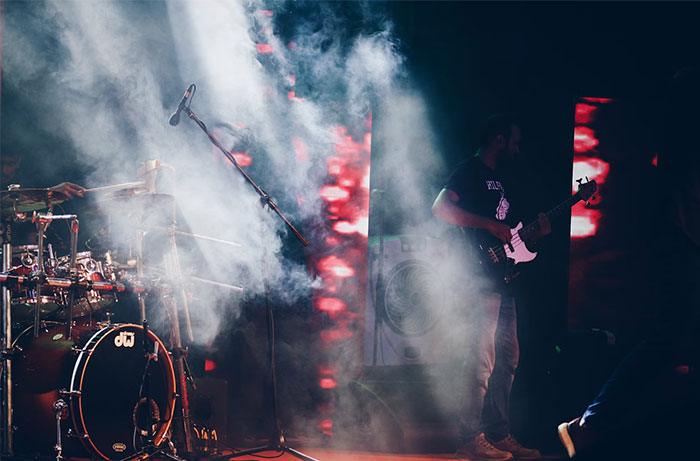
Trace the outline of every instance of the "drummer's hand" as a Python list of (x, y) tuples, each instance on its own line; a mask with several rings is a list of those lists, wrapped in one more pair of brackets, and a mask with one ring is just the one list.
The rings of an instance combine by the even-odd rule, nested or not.
[(86, 189), (79, 185), (72, 183), (68, 182), (64, 182), (50, 188), (50, 190), (57, 192), (62, 193), (66, 195), (70, 198), (79, 197), (83, 197), (84, 193)]

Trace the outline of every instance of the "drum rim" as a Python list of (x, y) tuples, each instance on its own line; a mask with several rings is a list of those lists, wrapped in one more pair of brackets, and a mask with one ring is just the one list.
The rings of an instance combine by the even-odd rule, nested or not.
[[(132, 327), (143, 330), (143, 326), (136, 324), (110, 324), (101, 328), (91, 336), (85, 343), (76, 359), (71, 377), (70, 388), (71, 396), (70, 400), (73, 423), (76, 430), (80, 430), (80, 439), (88, 450), (93, 452), (104, 459), (110, 459), (97, 448), (93, 442), (85, 423), (83, 412), (82, 397), (83, 379), (89, 362), (92, 357), (92, 353), (101, 342), (113, 331), (117, 331), (123, 328)], [(170, 416), (154, 436), (154, 443), (157, 447), (166, 439), (166, 435), (171, 426), (175, 411), (176, 391), (176, 382), (172, 360), (163, 342), (149, 329), (148, 333), (151, 338), (158, 342), (164, 352), (163, 356), (167, 357), (168, 370), (167, 383), (169, 395), (167, 397), (171, 407)], [(76, 374), (80, 367), (79, 387), (75, 389), (76, 379)], [(77, 419), (79, 414), (79, 425)], [(78, 411), (74, 411), (76, 406)]]

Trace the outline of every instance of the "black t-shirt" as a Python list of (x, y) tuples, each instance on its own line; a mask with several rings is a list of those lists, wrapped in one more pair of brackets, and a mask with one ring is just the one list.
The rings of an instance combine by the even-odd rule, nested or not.
[(497, 170), (493, 170), (484, 164), (476, 155), (460, 163), (450, 177), (445, 187), (455, 192), (459, 197), (457, 204), (460, 208), (477, 215), (505, 222), (512, 226), (518, 223), (514, 219), (502, 180)]
[[(476, 155), (459, 164), (449, 178), (445, 188), (454, 191), (458, 196), (457, 205), (464, 210), (477, 215), (504, 222), (512, 228), (519, 222), (512, 210), (502, 178), (498, 170), (493, 170), (484, 164)], [(500, 243), (487, 230), (464, 227), (464, 233), (453, 232), (447, 237), (464, 249), (462, 260), (464, 273), (469, 273), (471, 277), (481, 274), (486, 285), (482, 287), (488, 291), (497, 291), (511, 295), (510, 287), (504, 282), (503, 274), (489, 267), (479, 267), (478, 261), (483, 260), (484, 255), (478, 254), (476, 249), (480, 247), (487, 248)], [(455, 253), (455, 258), (461, 258)]]

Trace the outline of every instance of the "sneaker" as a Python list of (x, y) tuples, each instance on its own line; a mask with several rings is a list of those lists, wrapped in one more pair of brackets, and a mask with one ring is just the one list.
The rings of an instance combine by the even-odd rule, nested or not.
[(577, 418), (567, 423), (563, 423), (558, 426), (558, 433), (560, 440), (566, 449), (568, 456), (572, 458), (592, 445), (598, 438), (597, 434), (582, 422), (581, 417)]
[(513, 455), (507, 451), (500, 450), (488, 441), (483, 433), (482, 433), (471, 441), (466, 443), (456, 451), (455, 458), (473, 461), (507, 461), (513, 459)]
[(505, 438), (499, 441), (491, 441), (492, 445), (500, 450), (509, 452), (513, 455), (514, 459), (525, 460), (535, 460), (541, 458), (541, 453), (537, 450), (524, 447), (509, 433)]

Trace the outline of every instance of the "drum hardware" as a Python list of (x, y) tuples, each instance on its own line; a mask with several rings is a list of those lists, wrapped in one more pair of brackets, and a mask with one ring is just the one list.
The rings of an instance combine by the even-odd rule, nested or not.
[[(3, 283), (1, 288), (2, 296), (2, 311), (0, 312), (2, 319), (2, 329), (0, 336), (0, 349), (2, 352), (2, 367), (0, 376), (1, 380), (0, 385), (2, 388), (2, 395), (0, 399), (0, 408), (2, 416), (0, 426), (0, 458), (4, 455), (13, 456), (14, 452), (13, 445), (13, 400), (12, 361), (10, 360), (14, 352), (12, 341), (12, 317), (11, 313), (12, 305), (11, 298), (12, 294), (8, 286)], [(12, 265), (12, 248), (9, 242), (2, 244), (2, 266), (3, 272), (7, 273), (10, 269)]]
[[(88, 291), (93, 290), (117, 293), (137, 293), (143, 293), (147, 290), (146, 285), (137, 281), (109, 282), (85, 280), (72, 280), (67, 278), (49, 277), (43, 277), (43, 284), (51, 287), (69, 289), (76, 288), (82, 291)], [(35, 283), (35, 278), (30, 276), (14, 275), (7, 272), (0, 272), (0, 284), (6, 286), (10, 286)]]
[(61, 425), (61, 421), (67, 418), (67, 404), (61, 399), (54, 402), (53, 407), (56, 417), (56, 445), (53, 447), (56, 452), (56, 461), (61, 461), (63, 448), (61, 435), (62, 435)]
[[(212, 460), (226, 460), (243, 456), (251, 455), (270, 450), (282, 453), (286, 452), (300, 459), (307, 461), (318, 461), (292, 448), (287, 445), (278, 412), (277, 378), (276, 374), (274, 340), (275, 331), (274, 326), (274, 317), (270, 301), (269, 276), (266, 261), (263, 259), (266, 299), (267, 323), (270, 377), (272, 393), (272, 414), (274, 426), (268, 445), (234, 453), (234, 454), (209, 458)], [(202, 130), (213, 144), (221, 151), (231, 164), (255, 190), (260, 197), (260, 202), (262, 206), (274, 211), (304, 246), (308, 246), (309, 242), (284, 215), (266, 192), (257, 184), (253, 180), (239, 164), (231, 152), (224, 147), (214, 134), (209, 131), (207, 127), (190, 108), (191, 98), (188, 104), (181, 103), (177, 112), (184, 111)], [(192, 84), (192, 86), (196, 92), (196, 86)]]
[[(58, 391), (58, 392), (61, 397), (80, 397), (82, 394), (82, 392), (78, 390), (69, 391), (66, 389), (62, 389)], [(76, 350), (82, 352), (85, 350), (83, 349), (71, 348), (74, 353)]]
[(32, 278), (35, 283), (35, 293), (34, 324), (34, 337), (37, 338), (39, 334), (40, 323), (41, 319), (41, 305), (42, 297), (41, 293), (42, 285), (42, 280), (44, 277), (44, 260), (43, 256), (44, 240), (44, 234), (49, 226), (50, 222), (36, 221), (38, 240), (38, 260), (37, 269)]
[(70, 438), (81, 439), (88, 439), (90, 435), (83, 433), (84, 434), (79, 434), (75, 432), (72, 428), (69, 428), (66, 433), (66, 437)]

